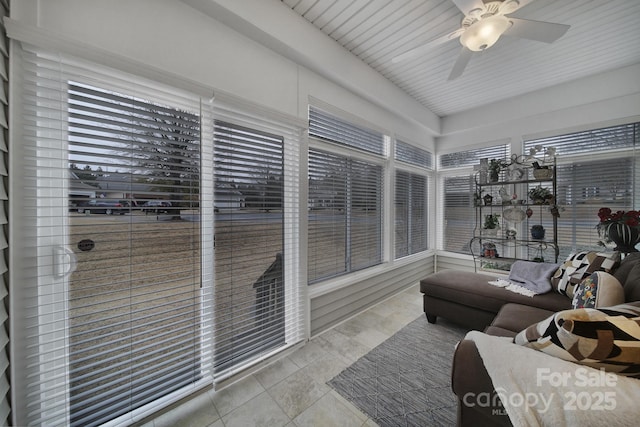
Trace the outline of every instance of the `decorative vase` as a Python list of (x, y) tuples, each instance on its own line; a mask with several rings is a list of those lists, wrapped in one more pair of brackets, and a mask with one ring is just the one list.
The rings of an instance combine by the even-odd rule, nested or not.
[(531, 235), (534, 240), (543, 240), (545, 236), (545, 231), (544, 227), (540, 226), (532, 226), (531, 229)]
[(635, 247), (640, 241), (640, 227), (617, 223), (612, 223), (607, 228), (607, 234), (610, 240), (616, 244), (615, 251), (624, 252), (622, 253), (639, 252)]

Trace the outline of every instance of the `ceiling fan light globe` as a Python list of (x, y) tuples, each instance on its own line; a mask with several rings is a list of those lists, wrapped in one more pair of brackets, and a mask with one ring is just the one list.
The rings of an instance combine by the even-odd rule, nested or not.
[(506, 17), (499, 15), (494, 15), (478, 21), (468, 27), (464, 33), (460, 36), (460, 41), (463, 46), (473, 51), (482, 51), (490, 47), (497, 42), (499, 38), (510, 26), (510, 22)]

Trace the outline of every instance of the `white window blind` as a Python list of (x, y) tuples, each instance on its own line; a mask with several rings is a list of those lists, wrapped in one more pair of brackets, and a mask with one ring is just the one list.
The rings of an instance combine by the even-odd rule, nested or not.
[(427, 230), (428, 230), (427, 177), (423, 175), (397, 170), (396, 174), (395, 209), (395, 257), (398, 258), (420, 252), (428, 249)]
[(475, 191), (475, 184), (472, 167), (480, 165), (480, 158), (508, 160), (510, 153), (509, 144), (501, 144), (492, 146), (439, 155), (439, 164), (441, 169), (447, 171), (446, 175), (441, 178), (440, 204), (444, 221), (444, 226), (442, 237), (442, 246), (444, 250), (461, 253), (471, 253), (469, 245), (475, 225), (475, 209), (473, 203), (473, 195)]
[(309, 149), (309, 194), (308, 275), (309, 283), (373, 266), (382, 262), (382, 226), (383, 170), (382, 166), (315, 149)]
[[(0, 267), (0, 322), (0, 368), (0, 425), (9, 425), (11, 409), (9, 395), (10, 388), (9, 375), (9, 339), (8, 332), (10, 328), (8, 312), (8, 267), (6, 263), (8, 252), (8, 238), (7, 234), (8, 214), (8, 194), (7, 190), (8, 178), (8, 172), (6, 167), (8, 155), (7, 137), (9, 132), (8, 115), (8, 96), (5, 90), (8, 86), (9, 77), (9, 58), (8, 47), (9, 43), (3, 27), (0, 31), (0, 166), (0, 225), (0, 259), (2, 263)], [(9, 0), (1, 0), (0, 5), (0, 20), (9, 14)]]
[(626, 124), (550, 137), (528, 140), (524, 142), (525, 153), (535, 146), (555, 147), (557, 154), (557, 203), (561, 210), (558, 220), (558, 242), (561, 260), (574, 251), (597, 249), (599, 237), (595, 228), (599, 221), (597, 214), (600, 207), (609, 207), (612, 211), (638, 209), (640, 197), (640, 174), (638, 148), (640, 141), (640, 123)]
[(281, 136), (266, 133), (220, 121), (215, 121), (215, 204), (216, 208), (215, 233), (216, 284), (215, 307), (216, 328), (215, 339), (215, 360), (216, 372), (223, 372), (285, 344), (284, 229), (284, 142)]
[[(342, 275), (382, 263), (382, 234), (384, 159), (387, 138), (381, 133), (361, 126), (325, 112), (314, 106), (309, 106), (309, 135), (315, 138), (316, 146), (309, 149), (308, 168), (309, 186), (308, 211), (308, 280), (309, 284), (328, 278)], [(334, 150), (327, 142), (340, 145), (339, 150)]]
[(211, 168), (211, 156), (200, 142), (211, 134), (199, 97), (111, 70), (99, 69), (70, 58), (25, 50), (21, 52), (23, 121), (19, 161), (14, 177), (22, 188), (19, 226), (15, 227), (18, 257), (12, 289), (17, 293), (14, 324), (13, 410), (15, 424), (84, 426), (129, 422), (212, 381), (212, 277), (210, 264), (213, 254), (212, 176), (202, 169)]
[(399, 140), (396, 140), (395, 147), (395, 160), (412, 165), (428, 169), (433, 169), (433, 156), (431, 152), (414, 146)]
[(300, 142), (304, 123), (280, 116), (268, 110), (260, 110), (247, 103), (217, 95), (214, 104), (214, 121), (215, 243), (215, 293), (214, 304), (215, 326), (214, 340), (215, 344), (214, 381), (220, 382), (275, 353), (300, 342), (305, 333), (304, 321), (305, 293), (299, 277), (300, 167)]
[(382, 133), (354, 124), (326, 112), (314, 106), (309, 106), (309, 135), (318, 138), (331, 142), (383, 156), (385, 147), (384, 136)]
[(452, 169), (480, 165), (480, 160), (484, 158), (491, 159), (500, 159), (507, 160), (510, 152), (508, 144), (501, 144), (492, 146), (443, 154), (439, 155), (439, 169)]

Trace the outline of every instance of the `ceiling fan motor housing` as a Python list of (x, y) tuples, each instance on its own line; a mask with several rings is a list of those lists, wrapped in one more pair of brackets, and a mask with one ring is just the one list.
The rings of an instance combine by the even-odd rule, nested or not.
[(476, 21), (460, 36), (460, 40), (461, 44), (470, 50), (475, 51), (482, 51), (492, 46), (499, 38), (511, 25), (509, 20), (505, 17), (501, 15), (492, 15)]
[(496, 15), (503, 15), (508, 14), (516, 10), (520, 3), (516, 0), (508, 0), (504, 1), (493, 1), (485, 3), (483, 8), (474, 9), (468, 12), (463, 19), (461, 24), (462, 28), (467, 29), (475, 23), (483, 19)]

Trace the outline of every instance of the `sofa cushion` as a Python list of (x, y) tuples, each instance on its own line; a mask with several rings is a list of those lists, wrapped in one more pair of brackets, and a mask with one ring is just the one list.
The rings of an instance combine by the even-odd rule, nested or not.
[(606, 252), (584, 251), (569, 256), (553, 275), (551, 278), (551, 284), (558, 292), (570, 298), (573, 298), (575, 288), (586, 278), (590, 276), (593, 272), (600, 271), (611, 273), (617, 268), (620, 263), (620, 252)]
[(625, 303), (624, 290), (621, 284), (613, 275), (603, 272), (595, 272), (581, 282), (575, 289), (572, 304), (572, 308), (589, 308), (608, 307)]
[(637, 262), (630, 272), (624, 284), (625, 300), (627, 302), (640, 301), (640, 262)]
[(505, 303), (515, 303), (538, 307), (553, 311), (563, 310), (571, 307), (571, 301), (562, 295), (554, 292), (529, 297), (494, 286), (487, 284), (491, 280), (495, 280), (495, 277), (480, 273), (452, 270), (442, 270), (427, 277), (420, 281), (421, 292), (429, 296), (444, 300), (452, 301), (458, 304), (479, 309), (496, 314)]
[(532, 325), (516, 335), (514, 342), (562, 359), (627, 376), (640, 377), (640, 302), (597, 309), (586, 308), (561, 311), (540, 322)]
[(513, 338), (517, 335), (517, 332), (511, 331), (511, 330), (498, 327), (489, 325), (483, 332), (486, 334), (494, 336), (506, 337)]
[(640, 252), (627, 254), (623, 259), (618, 267), (613, 274), (616, 278), (624, 287), (627, 281), (627, 278), (632, 269), (640, 262)]
[(543, 320), (554, 314), (554, 311), (546, 310), (540, 308), (517, 304), (510, 303), (503, 306), (498, 313), (491, 324), (491, 326), (515, 332), (514, 335), (521, 331), (525, 328), (533, 324)]

